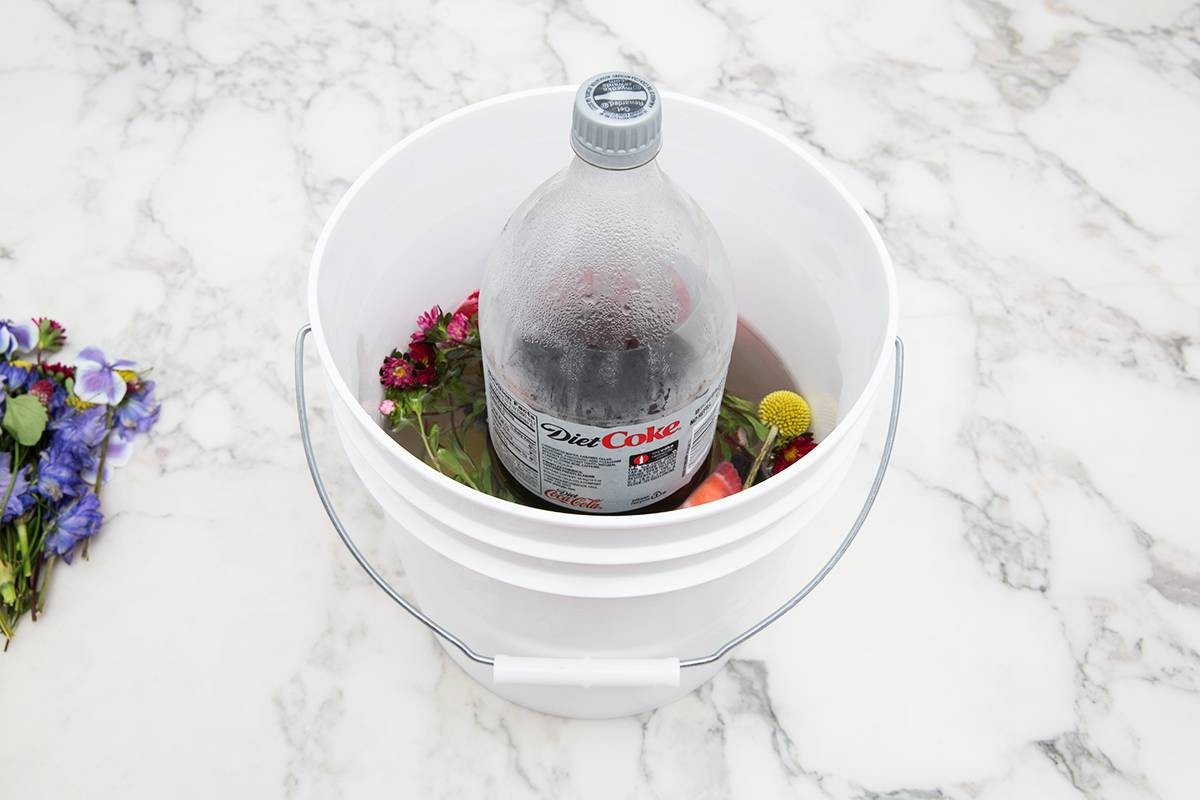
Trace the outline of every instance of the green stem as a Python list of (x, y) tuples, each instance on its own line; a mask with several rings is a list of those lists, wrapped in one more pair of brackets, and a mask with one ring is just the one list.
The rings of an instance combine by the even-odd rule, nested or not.
[[(440, 460), (434, 456), (428, 441), (424, 423), (422, 410), (419, 406), (416, 411), (417, 425), (418, 431), (431, 465), (440, 472), (448, 477), (455, 478), (456, 476), (448, 473), (442, 468)], [(465, 475), (460, 476), (466, 481), (468, 486), (478, 491), (478, 487), (470, 477)]]
[[(45, 560), (45, 570), (41, 578), (40, 601), (35, 603), (35, 612), (41, 612), (44, 608), (50, 579), (54, 566), (58, 560), (56, 556), (51, 556)], [(35, 585), (35, 593), (38, 592)]]
[(28, 537), (26, 522), (17, 522), (16, 527), (18, 538), (18, 551), (24, 570), (24, 577), (30, 577), (32, 573), (32, 567), (28, 558), (29, 554)]
[(114, 406), (108, 406), (106, 411), (105, 420), (105, 433), (100, 446), (100, 452), (96, 479), (94, 487), (94, 494), (99, 497), (103, 481), (103, 474), (106, 461), (108, 446), (112, 430), (112, 421), (114, 413)]
[(442, 471), (437, 460), (432, 452), (427, 436), (422, 411), (418, 405), (416, 413), (418, 431), (428, 458), (431, 465), (440, 472)]
[(755, 459), (742, 489), (748, 489), (753, 485), (767, 453), (771, 450), (778, 433), (778, 428), (772, 424), (769, 430), (766, 438)]
[(451, 403), (450, 416), (450, 429), (455, 442), (470, 468), (474, 472), (478, 472), (478, 468), (463, 443), (459, 432), (458, 415), (461, 406), (454, 404), (452, 394), (449, 398)]
[(37, 618), (39, 599), (38, 585), (42, 564), (44, 563), (43, 559), (39, 558), (33, 572), (30, 583), (31, 600), (30, 605), (31, 621), (36, 622)]
[[(114, 407), (110, 405), (106, 408), (105, 423), (105, 433), (100, 446), (100, 454), (98, 463), (96, 481), (94, 487), (94, 493), (98, 500), (103, 482), (103, 476), (109, 441), (112, 431), (112, 422), (114, 414)], [(83, 541), (82, 556), (87, 561), (90, 538)]]

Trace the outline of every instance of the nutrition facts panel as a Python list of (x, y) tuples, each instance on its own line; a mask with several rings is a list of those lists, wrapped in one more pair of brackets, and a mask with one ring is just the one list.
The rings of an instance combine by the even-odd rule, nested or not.
[(691, 430), (684, 471), (685, 475), (691, 475), (707, 455), (716, 424), (723, 394), (723, 383), (700, 402), (694, 413), (691, 423)]
[(504, 464), (519, 481), (532, 491), (541, 492), (540, 469), (540, 460), (536, 414), (506, 391), (490, 374), (487, 375), (489, 424), (497, 450), (503, 448)]

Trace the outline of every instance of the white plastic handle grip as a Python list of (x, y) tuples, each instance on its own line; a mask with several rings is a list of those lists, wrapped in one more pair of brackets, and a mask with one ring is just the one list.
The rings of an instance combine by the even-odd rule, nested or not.
[(584, 688), (603, 687), (678, 687), (680, 683), (680, 662), (678, 658), (638, 659), (614, 658), (544, 658), (498, 655), (494, 656), (493, 679), (496, 684), (580, 687)]

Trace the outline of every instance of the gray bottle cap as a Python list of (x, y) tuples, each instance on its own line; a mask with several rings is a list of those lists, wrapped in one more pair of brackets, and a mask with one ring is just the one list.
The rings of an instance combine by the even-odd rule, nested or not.
[(594, 76), (583, 83), (576, 94), (572, 120), (571, 144), (576, 153), (589, 164), (608, 169), (627, 169), (643, 165), (655, 157), (661, 146), (661, 99), (653, 84), (641, 77), (624, 72), (606, 72)]

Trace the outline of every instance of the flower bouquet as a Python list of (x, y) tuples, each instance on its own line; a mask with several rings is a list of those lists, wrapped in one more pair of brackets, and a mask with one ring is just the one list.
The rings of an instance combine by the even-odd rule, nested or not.
[(451, 313), (444, 312), (436, 305), (419, 317), (406, 350), (395, 349), (384, 360), (379, 373), (385, 396), (378, 409), (393, 432), (416, 431), (425, 460), (437, 470), (472, 488), (509, 500), (516, 500), (514, 489), (506, 480), (502, 470), (495, 469), (487, 446), (468, 447), (468, 437), (482, 429), (486, 415), (478, 321), (478, 291), (469, 296)]
[(113, 468), (129, 461), (135, 435), (149, 431), (159, 415), (159, 407), (154, 401), (154, 383), (129, 360), (109, 361), (97, 347), (84, 348), (71, 365), (47, 359), (62, 350), (67, 338), (63, 326), (50, 319), (34, 319), (31, 323), (0, 320), (0, 629), (7, 649), (19, 620), (27, 612), (34, 621), (43, 610), (50, 577), (57, 560), (70, 564), (77, 550), (86, 558), (88, 542), (98, 531), (102, 522), (99, 495)]

